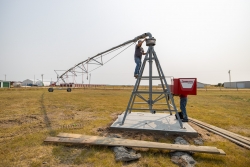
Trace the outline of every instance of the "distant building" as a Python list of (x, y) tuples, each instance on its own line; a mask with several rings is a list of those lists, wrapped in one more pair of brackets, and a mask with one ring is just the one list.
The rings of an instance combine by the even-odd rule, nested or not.
[(40, 80), (39, 79), (36, 83), (37, 86), (50, 86), (51, 85), (51, 81), (43, 81), (43, 82)]
[(51, 81), (43, 81), (43, 85), (46, 86), (50, 86), (51, 85)]
[(33, 85), (33, 81), (29, 79), (27, 79), (23, 81), (21, 85), (24, 86), (32, 86)]
[(235, 82), (224, 82), (224, 88), (250, 88), (250, 81), (237, 81)]
[(197, 82), (197, 88), (203, 88), (208, 84), (200, 83), (202, 82)]
[(37, 86), (43, 86), (43, 82), (39, 80), (35, 83)]
[(0, 88), (10, 88), (10, 81), (0, 81)]
[(13, 85), (13, 87), (21, 87), (22, 83), (20, 82), (14, 82)]

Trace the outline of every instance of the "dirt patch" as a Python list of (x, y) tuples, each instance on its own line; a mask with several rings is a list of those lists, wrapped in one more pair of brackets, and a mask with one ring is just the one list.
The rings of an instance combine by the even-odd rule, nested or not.
[[(34, 115), (14, 115), (11, 117), (5, 117), (5, 118), (0, 120), (0, 127), (5, 130), (10, 131), (10, 133), (6, 132), (0, 135), (0, 143), (18, 136), (23, 136), (21, 135), (28, 134), (38, 132), (45, 128), (45, 124), (44, 124), (42, 115), (38, 115), (32, 114)], [(0, 131), (1, 133), (1, 129)]]
[[(75, 115), (74, 119), (77, 120), (83, 120), (81, 121), (88, 120), (96, 120), (97, 118), (97, 115), (96, 117), (95, 113), (87, 111), (74, 111), (74, 115)], [(99, 117), (98, 117), (99, 120), (101, 118)]]
[(76, 158), (77, 157), (81, 154), (82, 150), (82, 148), (72, 147), (71, 147), (63, 146), (65, 147), (59, 146), (53, 148), (52, 152), (55, 157), (59, 159), (59, 163), (68, 165), (70, 164), (74, 164), (74, 162)]
[[(12, 132), (10, 133), (1, 133), (1, 129), (0, 132), (0, 143), (18, 136), (20, 136), (31, 133), (35, 133), (40, 131), (47, 130), (50, 132), (60, 129), (64, 130), (65, 129), (79, 129), (83, 128), (85, 124), (87, 124), (91, 121), (97, 119), (93, 112), (85, 111), (73, 111), (67, 110), (59, 111), (56, 106), (50, 106), (50, 108), (55, 108), (55, 111), (49, 112), (47, 112), (47, 107), (43, 107), (41, 108), (42, 114), (22, 115), (12, 115), (11, 117), (7, 117), (0, 119), (0, 127), (4, 129), (10, 129), (8, 130)], [(98, 120), (99, 119), (103, 119), (99, 117)]]
[(41, 122), (42, 120), (40, 116), (38, 115), (30, 115), (26, 116), (18, 115), (20, 116), (14, 115), (13, 116), (5, 118), (0, 120), (0, 124), (1, 128), (11, 128), (11, 127), (20, 125), (30, 123), (37, 122)]

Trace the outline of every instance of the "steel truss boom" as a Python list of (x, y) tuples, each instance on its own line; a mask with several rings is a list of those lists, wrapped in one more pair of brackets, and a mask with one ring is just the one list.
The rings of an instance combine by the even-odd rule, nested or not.
[[(65, 81), (65, 79), (69, 76), (68, 73), (71, 73), (71, 75), (76, 76), (78, 75), (75, 73), (89, 73), (88, 67), (88, 63), (89, 64), (103, 65), (102, 56), (103, 56), (112, 52), (113, 51), (131, 43), (134, 43), (140, 39), (142, 39), (148, 37), (152, 37), (151, 33), (148, 32), (138, 36), (132, 39), (117, 46), (111, 48), (98, 54), (83, 61), (79, 63), (67, 70), (62, 74), (59, 76), (57, 72), (56, 71), (61, 71), (59, 70), (55, 70), (58, 76), (57, 78), (57, 82), (60, 78), (64, 83)], [(75, 69), (79, 69), (82, 71), (75, 71)], [(101, 59), (100, 61), (96, 60), (98, 59)]]

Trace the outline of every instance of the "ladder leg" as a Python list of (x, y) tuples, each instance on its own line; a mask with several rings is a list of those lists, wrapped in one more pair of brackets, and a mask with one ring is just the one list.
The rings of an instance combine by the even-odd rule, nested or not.
[(152, 109), (152, 104), (153, 106), (152, 101), (152, 61), (153, 63), (152, 56), (152, 51), (153, 47), (151, 46), (149, 46), (149, 102), (148, 100), (149, 109), (151, 113), (154, 113)]
[(131, 112), (131, 110), (134, 104), (134, 101), (136, 97), (136, 93), (135, 95), (133, 92), (136, 92), (138, 89), (141, 81), (141, 77), (143, 73), (145, 67), (146, 61), (148, 58), (148, 50), (147, 52), (143, 62), (141, 69), (140, 67), (140, 72), (135, 84), (134, 88), (132, 94), (128, 103), (127, 108), (124, 115), (121, 125), (123, 125), (125, 121), (128, 111), (129, 111), (130, 114)]
[(181, 128), (183, 128), (183, 125), (178, 113), (177, 109), (175, 105), (173, 97), (170, 91), (170, 89), (166, 81), (165, 76), (162, 69), (160, 65), (160, 63), (158, 59), (155, 51), (153, 49), (153, 52), (155, 56), (155, 61), (157, 61), (158, 66), (159, 64), (159, 69), (161, 73), (164, 77), (163, 78), (165, 84), (167, 88), (167, 93), (169, 96), (171, 102), (173, 106), (175, 112), (177, 116), (177, 118)]
[(170, 110), (170, 115), (172, 115), (172, 113), (169, 102), (169, 94), (165, 93), (166, 91), (166, 87), (165, 87), (163, 82), (163, 78), (165, 78), (164, 74), (162, 74), (159, 68), (159, 63), (157, 62), (159, 62), (155, 53), (154, 51), (153, 55), (154, 53), (155, 62), (160, 79), (162, 88), (162, 89), (164, 93), (165, 99), (168, 106), (169, 112)]

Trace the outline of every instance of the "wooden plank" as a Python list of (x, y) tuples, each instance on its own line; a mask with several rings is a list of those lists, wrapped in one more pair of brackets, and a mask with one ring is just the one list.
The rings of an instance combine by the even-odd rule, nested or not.
[(232, 134), (226, 132), (228, 131), (224, 130), (226, 131), (219, 130), (215, 128), (211, 128), (200, 123), (195, 122), (197, 121), (192, 121), (191, 119), (191, 123), (192, 122), (198, 125), (198, 126), (201, 125), (216, 131), (230, 137), (235, 139), (250, 146), (250, 142), (249, 141), (244, 139)]
[[(115, 138), (111, 138), (105, 139), (94, 136), (85, 136), (81, 138), (69, 138), (53, 137), (49, 137), (45, 139), (45, 142), (63, 143), (76, 144), (84, 144), (97, 145), (116, 146), (136, 147), (151, 148), (155, 148), (172, 150), (185, 151), (202, 152), (209, 153), (220, 154), (220, 152), (219, 150), (215, 148), (210, 148), (206, 147), (200, 148), (203, 146), (198, 146), (180, 145), (170, 144), (160, 143), (154, 144), (156, 143), (150, 142), (151, 143), (140, 141), (133, 141), (135, 140), (128, 141), (127, 139), (123, 139), (123, 141), (120, 140)], [(161, 145), (164, 144), (166, 145)], [(196, 147), (198, 148), (193, 148)]]
[(225, 138), (237, 144), (246, 148), (250, 149), (250, 146), (240, 141), (226, 135), (224, 135), (224, 134), (219, 132), (207, 127), (195, 122), (191, 122), (199, 126), (212, 132)]
[(202, 146), (184, 145), (172, 144), (153, 142), (134, 140), (125, 139), (113, 138), (105, 137), (93, 136), (70, 134), (60, 133), (59, 136), (61, 137), (47, 137), (44, 141), (44, 142), (57, 143), (80, 144), (100, 145), (111, 146), (121, 146), (132, 147), (153, 148), (181, 151), (188, 151), (205, 153), (218, 154), (225, 155), (225, 153), (224, 152), (219, 150), (215, 147)]
[(242, 142), (248, 145), (250, 145), (250, 140), (248, 140), (248, 138), (237, 134), (226, 130), (221, 128), (219, 128), (215, 126), (202, 122), (192, 118), (188, 118), (192, 121), (200, 124), (214, 130), (224, 134), (225, 135), (226, 135)]
[(67, 133), (60, 133), (56, 136), (58, 137), (62, 137), (71, 138), (80, 138), (84, 135), (81, 134), (77, 134)]
[(225, 155), (227, 154), (221, 149), (217, 149), (220, 151), (220, 154)]
[(206, 123), (195, 119), (189, 117), (190, 119), (191, 120), (196, 121), (196, 122), (204, 125), (218, 130), (226, 133), (231, 134), (244, 139), (248, 141), (250, 141), (250, 138), (237, 134), (226, 130), (212, 125)]
[[(65, 133), (60, 133), (56, 136), (62, 138), (74, 138), (75, 140), (79, 139), (83, 139), (85, 135), (86, 137), (86, 135), (79, 134)], [(206, 146), (201, 146), (204, 148), (213, 148), (218, 149), (216, 147)], [(125, 140), (130, 140), (128, 139), (122, 139)], [(138, 141), (140, 140), (136, 140), (134, 141)]]
[(249, 145), (244, 143), (239, 140), (233, 138), (224, 134), (219, 132), (207, 127), (195, 122), (193, 122), (195, 125), (196, 123), (196, 125), (208, 130), (209, 131), (210, 131), (227, 139), (235, 143), (248, 149), (250, 149), (250, 146)]

